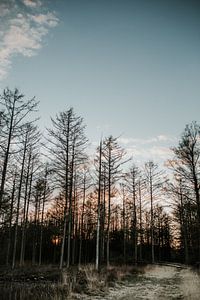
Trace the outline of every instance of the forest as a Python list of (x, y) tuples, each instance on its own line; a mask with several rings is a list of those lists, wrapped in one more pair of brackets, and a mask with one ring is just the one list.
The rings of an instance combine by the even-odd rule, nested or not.
[(0, 96), (0, 236), (0, 265), (14, 269), (20, 266), (30, 265), (37, 266), (52, 264), (61, 268), (92, 263), (98, 271), (102, 265), (107, 266), (114, 264), (136, 264), (144, 262), (179, 262), (187, 264), (196, 264), (200, 259), (200, 125), (194, 121), (186, 125), (176, 146), (172, 148), (173, 158), (168, 160), (163, 168), (153, 161), (148, 161), (142, 166), (137, 166), (134, 162), (134, 153), (132, 158), (128, 157), (126, 151), (120, 144), (117, 137), (109, 136), (100, 139), (95, 153), (91, 154), (88, 150), (89, 141), (86, 136), (84, 120), (70, 107), (51, 118), (51, 126), (42, 134), (38, 126), (39, 104), (35, 98), (28, 99), (17, 89), (11, 90), (7, 87)]

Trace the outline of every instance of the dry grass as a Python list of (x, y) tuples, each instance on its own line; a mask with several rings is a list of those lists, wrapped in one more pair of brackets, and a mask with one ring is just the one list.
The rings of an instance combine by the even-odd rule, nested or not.
[(106, 285), (106, 275), (105, 277), (103, 273), (98, 273), (95, 269), (93, 265), (86, 265), (88, 266), (83, 266), (78, 269), (78, 268), (63, 269), (62, 274), (62, 284), (69, 286), (70, 293), (81, 293), (88, 294), (92, 295), (95, 291), (96, 294), (98, 292), (103, 293)]
[(58, 270), (58, 268), (50, 266), (45, 266), (33, 268), (21, 268), (13, 271), (9, 270), (5, 270), (2, 274), (0, 280), (0, 289), (1, 295), (1, 299), (13, 299), (28, 300), (26, 299), (35, 300), (57, 300), (66, 299), (76, 294), (86, 294), (91, 296), (100, 295), (104, 298), (104, 296), (107, 292), (109, 286), (114, 286), (116, 282), (132, 279), (142, 272), (138, 268), (130, 266), (112, 266), (108, 268), (102, 268), (100, 272), (96, 272), (94, 265), (86, 265), (78, 269), (77, 267), (72, 267), (68, 269)]
[(112, 266), (107, 269), (107, 281), (108, 285), (112, 282), (119, 281), (117, 282), (131, 279), (133, 279), (133, 277), (137, 277), (138, 274), (144, 273), (144, 271), (136, 266), (131, 266), (124, 265), (120, 266)]
[(69, 293), (69, 288), (60, 284), (51, 283), (16, 283), (15, 281), (15, 283), (0, 285), (0, 290), (1, 300), (13, 299), (28, 300), (26, 299), (33, 300), (58, 300), (65, 299), (68, 297)]
[(48, 265), (50, 266), (38, 266), (32, 267), (34, 266), (28, 267), (27, 266), (23, 267), (17, 268), (13, 270), (9, 269), (5, 269), (5, 268), (0, 270), (0, 282), (59, 282), (60, 280), (61, 273), (58, 269), (57, 267)]

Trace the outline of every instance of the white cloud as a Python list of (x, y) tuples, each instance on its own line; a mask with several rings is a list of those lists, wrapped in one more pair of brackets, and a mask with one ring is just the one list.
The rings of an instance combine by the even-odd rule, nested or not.
[(156, 162), (156, 163), (163, 164), (169, 159), (172, 157), (172, 153), (170, 149), (171, 148), (165, 147), (164, 147), (155, 146), (147, 148), (137, 147), (131, 147), (125, 148), (128, 156), (134, 158), (132, 159), (138, 163), (138, 164), (142, 164), (147, 161), (152, 160)]
[(154, 157), (155, 159), (159, 157), (159, 158), (163, 159), (167, 159), (171, 156), (172, 152), (170, 148), (161, 146), (159, 147), (158, 145), (157, 147), (155, 146), (151, 148), (150, 147), (149, 151), (153, 158)]
[[(122, 137), (118, 138), (119, 144), (125, 149), (127, 158), (132, 158), (131, 163), (134, 162), (139, 166), (143, 166), (145, 162), (152, 160), (157, 163), (161, 166), (165, 166), (168, 160), (173, 158), (173, 152), (170, 147), (174, 146), (177, 142), (177, 137), (169, 136), (161, 134), (161, 135), (155, 137), (144, 139), (139, 139), (128, 137)], [(91, 159), (94, 159), (96, 151), (96, 149), (99, 145), (99, 141), (92, 141), (90, 147), (90, 153)]]
[(29, 0), (23, 0), (24, 5), (26, 5), (26, 6), (34, 8), (35, 7), (41, 6), (42, 2), (41, 4), (41, 1), (39, 1), (35, 0), (37, 1)]
[(162, 163), (164, 162), (172, 157), (172, 152), (169, 147), (173, 146), (176, 142), (178, 140), (174, 137), (161, 134), (160, 135), (153, 137), (145, 139), (140, 139), (128, 137), (120, 137), (118, 140), (121, 145), (125, 148), (128, 156), (133, 158), (138, 164), (146, 162), (144, 161), (152, 160), (158, 163)]
[[(12, 5), (4, 3), (0, 5), (0, 15), (4, 22), (1, 23), (3, 24), (0, 28), (0, 80), (5, 78), (12, 64), (12, 59), (13, 55), (22, 55), (26, 57), (30, 57), (37, 54), (38, 50), (42, 47), (43, 43), (43, 39), (48, 33), (50, 28), (55, 27), (58, 23), (58, 19), (55, 14), (50, 12), (36, 13), (33, 14), (29, 9), (24, 11), (20, 9), (19, 5), (13, 1)], [(39, 1), (35, 1), (25, 0), (24, 3), (27, 7), (35, 7), (41, 5)]]
[(31, 17), (34, 22), (40, 25), (46, 25), (50, 27), (55, 27), (57, 25), (58, 21), (58, 20), (53, 13), (48, 12), (47, 14), (32, 15)]
[(169, 136), (161, 134), (162, 135), (155, 136), (157, 137), (152, 137), (144, 139), (139, 138), (121, 137), (119, 138), (119, 142), (125, 145), (133, 144), (140, 145), (145, 145), (157, 143), (166, 142), (175, 142), (176, 140), (176, 138)]
[(176, 138), (165, 135), (161, 135), (163, 134), (157, 136), (158, 141), (170, 142), (174, 142), (176, 139)]

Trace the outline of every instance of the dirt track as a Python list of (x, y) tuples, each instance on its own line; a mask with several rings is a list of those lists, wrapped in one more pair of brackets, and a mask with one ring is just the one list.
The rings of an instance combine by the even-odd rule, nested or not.
[(194, 272), (190, 268), (185, 269), (172, 266), (148, 266), (145, 270), (145, 274), (141, 275), (135, 279), (131, 280), (118, 284), (114, 288), (109, 288), (107, 296), (101, 297), (101, 296), (82, 298), (83, 299), (89, 299), (98, 300), (102, 299), (109, 300), (126, 300), (141, 299), (158, 300), (177, 299), (200, 300), (200, 277)]

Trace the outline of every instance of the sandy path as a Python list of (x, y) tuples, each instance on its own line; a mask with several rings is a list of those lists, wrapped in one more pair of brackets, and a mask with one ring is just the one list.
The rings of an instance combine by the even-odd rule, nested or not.
[(118, 284), (113, 288), (109, 288), (108, 295), (104, 296), (83, 297), (82, 299), (105, 300), (128, 300), (139, 299), (160, 300), (175, 299), (200, 300), (200, 277), (194, 272), (188, 268), (186, 269), (178, 268), (170, 266), (150, 266), (145, 269), (145, 274), (141, 275), (136, 279), (130, 280), (129, 282), (125, 282)]

